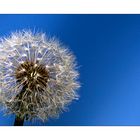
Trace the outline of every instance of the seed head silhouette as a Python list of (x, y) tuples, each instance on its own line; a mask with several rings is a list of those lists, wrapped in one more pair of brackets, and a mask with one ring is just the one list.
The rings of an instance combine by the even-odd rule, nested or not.
[(16, 116), (16, 125), (25, 119), (27, 120), (31, 120), (35, 118), (39, 118), (43, 121), (47, 121), (50, 117), (59, 117), (60, 112), (64, 111), (73, 99), (78, 99), (77, 89), (81, 86), (78, 81), (79, 74), (77, 70), (77, 66), (74, 55), (67, 49), (57, 40), (53, 38), (47, 38), (44, 33), (33, 33), (30, 31), (21, 31), (10, 34), (11, 36), (1, 39), (0, 46), (0, 101), (1, 103), (7, 111), (7, 113), (14, 113)]

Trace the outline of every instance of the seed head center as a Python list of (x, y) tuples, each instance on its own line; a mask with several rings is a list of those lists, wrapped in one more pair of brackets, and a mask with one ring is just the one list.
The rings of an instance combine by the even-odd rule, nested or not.
[(49, 77), (48, 72), (48, 71), (44, 65), (28, 61), (25, 61), (25, 62), (19, 65), (16, 70), (15, 75), (18, 83), (22, 84), (23, 86), (27, 85), (30, 90), (34, 90), (38, 88), (39, 87), (43, 89), (43, 88), (47, 86), (47, 82)]

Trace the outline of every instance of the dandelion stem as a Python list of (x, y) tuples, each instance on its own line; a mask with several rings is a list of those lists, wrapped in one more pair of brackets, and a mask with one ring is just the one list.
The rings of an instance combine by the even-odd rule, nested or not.
[[(20, 100), (18, 103), (19, 108), (24, 108), (22, 105), (22, 104), (21, 100), (23, 96), (26, 91), (27, 85), (25, 85), (22, 89), (20, 93), (16, 95), (18, 96), (14, 97), (17, 98)], [(22, 116), (21, 118), (21, 114), (20, 116), (19, 114), (15, 116), (15, 119), (14, 126), (23, 126), (24, 120), (25, 117)]]
[(14, 121), (14, 126), (23, 126), (24, 122), (24, 118), (21, 117), (16, 115), (15, 122)]

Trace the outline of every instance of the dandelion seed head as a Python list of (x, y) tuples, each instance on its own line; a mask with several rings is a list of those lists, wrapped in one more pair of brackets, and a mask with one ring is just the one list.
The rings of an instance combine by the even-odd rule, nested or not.
[(43, 33), (33, 33), (30, 31), (22, 31), (20, 32), (12, 33), (11, 36), (1, 39), (0, 46), (0, 102), (4, 105), (8, 112), (23, 116), (27, 119), (39, 118), (44, 121), (51, 117), (58, 117), (61, 112), (71, 103), (71, 101), (78, 98), (77, 90), (80, 86), (78, 80), (79, 74), (76, 67), (75, 57), (69, 50), (63, 47), (61, 43), (59, 43), (56, 39), (52, 38), (48, 39)]

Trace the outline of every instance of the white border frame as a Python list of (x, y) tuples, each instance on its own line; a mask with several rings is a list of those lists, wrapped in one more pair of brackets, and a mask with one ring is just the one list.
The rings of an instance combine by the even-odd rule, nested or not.
[(0, 138), (6, 140), (29, 140), (139, 140), (140, 138), (139, 131), (140, 133), (140, 127), (1, 127), (0, 130), (0, 134), (1, 134)]
[(93, 13), (100, 14), (113, 14), (111, 13), (120, 14), (125, 13), (123, 14), (130, 13), (136, 13), (134, 14), (140, 13), (140, 1), (138, 0), (0, 0), (0, 13), (20, 13), (24, 14), (31, 13), (41, 13), (39, 14), (46, 13), (51, 13), (55, 14), (55, 13), (59, 14), (63, 13), (72, 14), (70, 13), (85, 14)]
[[(123, 14), (136, 14), (140, 13), (140, 1), (136, 0), (82, 0), (0, 0), (0, 13), (7, 14), (29, 14), (27, 13), (34, 14), (64, 14), (62, 13), (69, 14)], [(42, 139), (50, 140), (48, 139), (53, 140), (53, 139), (58, 140), (58, 139), (65, 140), (72, 140), (76, 139), (85, 140), (91, 140), (89, 139), (96, 140), (123, 140), (127, 139), (128, 140), (133, 139), (135, 140), (140, 139), (139, 130), (140, 132), (140, 127), (98, 127), (92, 126), (94, 127), (0, 127), (0, 139), (9, 140), (14, 139), (14, 140), (18, 139), (23, 140), (27, 139), (32, 140), (44, 140)]]

